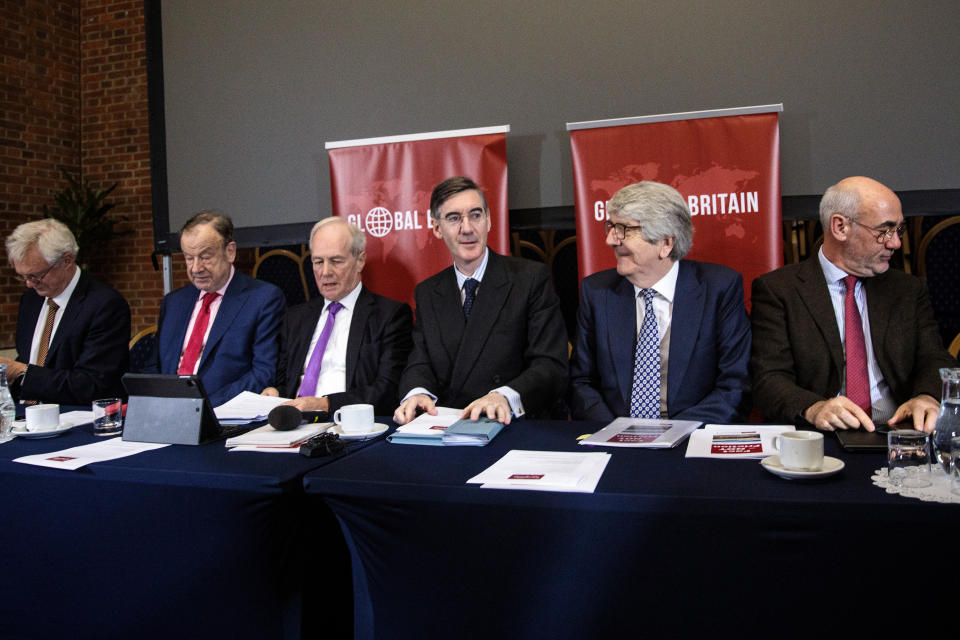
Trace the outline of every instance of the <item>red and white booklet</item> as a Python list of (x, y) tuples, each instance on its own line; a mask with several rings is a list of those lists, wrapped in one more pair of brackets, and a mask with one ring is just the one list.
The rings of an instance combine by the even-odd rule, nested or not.
[(699, 457), (737, 459), (757, 459), (778, 454), (773, 447), (773, 438), (782, 433), (796, 430), (793, 425), (706, 425), (703, 429), (699, 429), (691, 433), (685, 457)]
[(698, 421), (628, 418), (621, 416), (599, 431), (580, 441), (579, 444), (589, 446), (606, 446), (652, 448), (673, 448), (703, 423)]

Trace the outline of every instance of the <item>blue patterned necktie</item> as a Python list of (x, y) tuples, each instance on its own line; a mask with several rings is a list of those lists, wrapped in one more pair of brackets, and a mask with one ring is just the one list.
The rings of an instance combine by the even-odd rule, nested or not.
[(652, 303), (655, 293), (654, 289), (641, 289), (644, 300), (644, 318), (637, 337), (630, 406), (630, 418), (660, 418), (660, 359), (657, 321), (653, 309)]
[(478, 280), (471, 278), (469, 278), (464, 281), (464, 294), (463, 311), (465, 319), (469, 317), (476, 295), (476, 291), (479, 284)]

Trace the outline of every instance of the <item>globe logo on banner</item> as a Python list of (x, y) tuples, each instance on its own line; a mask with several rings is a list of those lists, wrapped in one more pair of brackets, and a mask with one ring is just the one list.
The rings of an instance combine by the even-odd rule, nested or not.
[(380, 238), (384, 237), (392, 230), (393, 222), (393, 215), (389, 210), (383, 207), (376, 207), (368, 211), (364, 219), (364, 224), (367, 232), (375, 237)]

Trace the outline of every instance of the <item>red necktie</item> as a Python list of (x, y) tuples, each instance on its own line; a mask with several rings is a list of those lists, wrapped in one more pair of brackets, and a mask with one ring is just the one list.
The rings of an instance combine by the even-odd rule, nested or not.
[(846, 393), (847, 397), (865, 411), (869, 417), (871, 410), (870, 387), (867, 363), (866, 349), (861, 316), (854, 297), (856, 283), (858, 278), (854, 276), (846, 276), (844, 280), (846, 288), (844, 304), (845, 314)]
[(204, 339), (209, 322), (211, 305), (219, 295), (215, 292), (204, 294), (201, 308), (195, 320), (193, 330), (191, 334), (178, 369), (178, 374), (183, 375), (193, 374), (204, 345)]

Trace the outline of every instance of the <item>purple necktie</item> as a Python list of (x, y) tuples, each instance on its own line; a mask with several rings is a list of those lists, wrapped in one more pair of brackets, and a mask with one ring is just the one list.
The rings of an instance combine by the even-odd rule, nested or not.
[(304, 374), (300, 389), (298, 393), (298, 397), (315, 395), (323, 356), (333, 328), (336, 313), (344, 307), (338, 302), (334, 302), (329, 305), (327, 318)]

